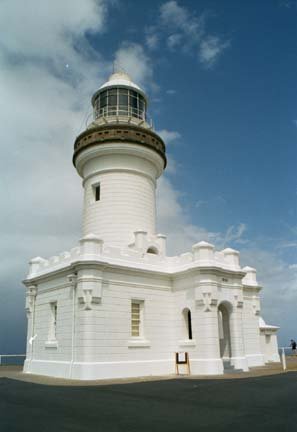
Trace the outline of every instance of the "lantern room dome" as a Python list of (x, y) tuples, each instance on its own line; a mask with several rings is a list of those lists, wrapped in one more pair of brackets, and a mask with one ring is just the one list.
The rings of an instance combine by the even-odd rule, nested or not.
[(129, 75), (125, 72), (121, 71), (117, 71), (110, 76), (107, 82), (104, 83), (95, 93), (92, 98), (92, 103), (94, 111), (94, 119), (97, 120), (104, 119), (109, 122), (114, 120), (119, 121), (131, 121), (133, 118), (138, 121), (146, 122), (147, 116), (146, 116), (148, 101), (144, 92), (138, 85), (134, 83)]
[(103, 89), (107, 89), (107, 88), (116, 86), (134, 88), (135, 90), (140, 92), (145, 96), (144, 92), (143, 91), (138, 85), (133, 82), (131, 78), (126, 72), (121, 71), (113, 73), (109, 78), (108, 81), (103, 84), (99, 89), (100, 92)]

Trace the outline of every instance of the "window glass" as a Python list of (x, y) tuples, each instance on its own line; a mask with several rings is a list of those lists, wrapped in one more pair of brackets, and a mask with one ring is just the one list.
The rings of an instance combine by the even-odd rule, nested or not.
[(112, 95), (117, 95), (117, 88), (112, 89), (108, 90), (108, 94), (109, 96)]
[(128, 104), (128, 94), (121, 94), (120, 92), (119, 97), (119, 105), (122, 106), (127, 106)]
[[(129, 103), (129, 104), (133, 109), (137, 109), (137, 97), (134, 97), (134, 96), (130, 94)], [(132, 92), (130, 93), (134, 93), (136, 92)]]
[(108, 93), (104, 92), (106, 94), (101, 94), (100, 99), (100, 108), (102, 108), (106, 106), (107, 104), (107, 94)]
[(135, 300), (131, 300), (131, 336), (134, 337), (143, 337), (143, 311), (144, 301)]
[(117, 95), (109, 95), (108, 101), (108, 105), (111, 106), (116, 106), (117, 104)]
[(145, 106), (144, 101), (144, 100), (140, 95), (139, 100), (139, 109), (142, 113), (144, 110), (144, 104)]
[(100, 185), (96, 185), (98, 186), (95, 186), (95, 191), (94, 189), (95, 195), (95, 201), (99, 201), (100, 199)]

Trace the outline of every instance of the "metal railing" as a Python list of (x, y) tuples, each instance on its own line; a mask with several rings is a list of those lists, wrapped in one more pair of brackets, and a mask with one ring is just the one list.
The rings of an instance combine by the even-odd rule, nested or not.
[(25, 358), (26, 356), (26, 354), (0, 354), (0, 366), (5, 365), (17, 364), (15, 363), (5, 362), (4, 364), (3, 359), (5, 358), (9, 358), (7, 359), (14, 358), (21, 358), (21, 357)]
[(146, 115), (145, 111), (140, 109), (129, 106), (126, 106), (116, 105), (114, 106), (108, 106), (94, 111), (94, 118), (96, 119), (100, 117), (107, 117), (112, 116), (121, 117), (135, 117), (144, 121), (146, 121)]

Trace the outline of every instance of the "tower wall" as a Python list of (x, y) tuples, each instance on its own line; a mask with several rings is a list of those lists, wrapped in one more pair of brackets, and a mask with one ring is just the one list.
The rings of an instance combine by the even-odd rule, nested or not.
[[(107, 245), (116, 246), (127, 246), (134, 242), (134, 231), (139, 230), (145, 231), (150, 235), (155, 235), (156, 217), (156, 199), (155, 195), (156, 185), (156, 180), (163, 171), (164, 160), (155, 150), (145, 146), (129, 142), (128, 137), (124, 143), (113, 141), (95, 144), (82, 149), (75, 159), (76, 168), (83, 179), (84, 193), (83, 228), (83, 236), (92, 233), (100, 237)], [(95, 188), (100, 185), (100, 199), (96, 201)]]
[[(122, 169), (109, 170), (95, 174), (86, 180), (84, 184), (84, 202), (83, 225), (83, 236), (92, 233), (97, 235), (104, 240), (104, 242), (113, 246), (127, 245), (133, 242), (134, 238), (133, 232), (138, 229), (142, 229), (150, 234), (155, 234), (155, 228), (156, 211), (155, 200), (155, 180), (135, 171), (130, 171)], [(93, 185), (100, 183), (100, 201), (94, 201), (94, 189)]]

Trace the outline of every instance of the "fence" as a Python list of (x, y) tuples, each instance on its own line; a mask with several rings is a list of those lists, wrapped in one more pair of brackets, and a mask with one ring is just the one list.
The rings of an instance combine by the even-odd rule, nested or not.
[(23, 365), (26, 355), (27, 354), (0, 354), (0, 366), (7, 365)]

